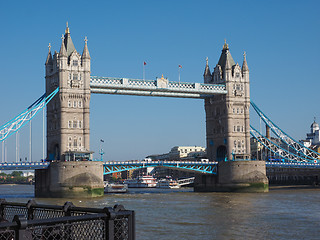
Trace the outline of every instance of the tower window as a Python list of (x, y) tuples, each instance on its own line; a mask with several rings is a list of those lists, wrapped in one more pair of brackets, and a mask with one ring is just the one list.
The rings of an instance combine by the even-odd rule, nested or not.
[(78, 74), (74, 73), (73, 76), (73, 80), (78, 80)]
[(78, 66), (78, 60), (73, 60), (73, 66)]
[(76, 128), (77, 126), (77, 121), (75, 119), (73, 122), (73, 128)]

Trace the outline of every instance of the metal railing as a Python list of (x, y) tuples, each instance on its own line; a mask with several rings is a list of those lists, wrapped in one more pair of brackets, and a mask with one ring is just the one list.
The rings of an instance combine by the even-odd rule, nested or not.
[(34, 200), (29, 200), (27, 204), (7, 202), (3, 199), (0, 199), (0, 239), (3, 240), (11, 239), (18, 240), (41, 239), (63, 239), (74, 240), (97, 239), (120, 240), (135, 240), (135, 220), (134, 211), (127, 210), (121, 205), (116, 205), (112, 208), (108, 207), (101, 209), (77, 207), (70, 202), (66, 202), (63, 206), (37, 204)]

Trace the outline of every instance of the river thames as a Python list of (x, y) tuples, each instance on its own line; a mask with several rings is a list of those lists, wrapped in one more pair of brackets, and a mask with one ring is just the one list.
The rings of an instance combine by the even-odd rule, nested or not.
[[(101, 208), (118, 204), (124, 205), (126, 209), (134, 210), (136, 214), (136, 240), (148, 240), (153, 239), (157, 240), (206, 239), (306, 239), (320, 239), (320, 189), (271, 189), (269, 193), (195, 193), (192, 188), (184, 188), (180, 189), (130, 189), (128, 194), (107, 194), (103, 197), (91, 199), (52, 199), (35, 198), (36, 202), (41, 203), (62, 205), (67, 201), (72, 201), (76, 206)], [(26, 202), (30, 199), (34, 199), (34, 187), (29, 185), (0, 185), (0, 197), (12, 202)]]

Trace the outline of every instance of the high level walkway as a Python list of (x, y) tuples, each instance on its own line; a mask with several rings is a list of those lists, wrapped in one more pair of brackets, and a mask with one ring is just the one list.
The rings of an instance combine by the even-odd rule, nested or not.
[(195, 98), (202, 99), (211, 96), (215, 94), (227, 94), (226, 86), (222, 84), (210, 84), (194, 83), (174, 82), (170, 82), (166, 79), (162, 77), (155, 80), (147, 80), (124, 78), (98, 77), (96, 76), (90, 76), (90, 85), (91, 93), (113, 94), (124, 95), (154, 96), (161, 97), (189, 98)]

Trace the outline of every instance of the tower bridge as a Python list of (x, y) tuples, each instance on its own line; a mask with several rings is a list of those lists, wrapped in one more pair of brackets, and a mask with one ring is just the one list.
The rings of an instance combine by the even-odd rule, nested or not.
[[(90, 104), (91, 94), (111, 94), (185, 98), (204, 99), (206, 118), (206, 142), (207, 156), (211, 164), (196, 164), (164, 165), (168, 167), (179, 167), (204, 173), (209, 173), (195, 180), (195, 190), (204, 191), (268, 191), (268, 180), (266, 176), (266, 166), (264, 161), (251, 161), (250, 133), (254, 135), (254, 128), (250, 126), (250, 91), (249, 70), (245, 54), (241, 66), (233, 60), (227, 43), (225, 42), (218, 62), (211, 73), (207, 58), (204, 74), (204, 83), (194, 83), (172, 82), (163, 77), (151, 80), (124, 78), (100, 77), (91, 75), (91, 59), (86, 38), (82, 54), (78, 53), (72, 42), (69, 28), (67, 27), (61, 43), (60, 50), (52, 55), (50, 44), (45, 64), (46, 96), (45, 100), (38, 100), (21, 115), (0, 128), (0, 140), (4, 139), (20, 128), (24, 124), (17, 125), (22, 121), (28, 121), (35, 115), (38, 110), (46, 106), (47, 114), (47, 160), (52, 161), (48, 169), (36, 169), (36, 197), (63, 196), (99, 195), (103, 194), (103, 185), (102, 178), (103, 172), (121, 171), (128, 166), (139, 168), (146, 164), (119, 164), (108, 165), (101, 162), (81, 161), (91, 159), (90, 142)], [(318, 162), (319, 154), (305, 154), (310, 150), (292, 143), (292, 139), (285, 134), (253, 104), (254, 109), (266, 123), (286, 144), (290, 144), (288, 150), (276, 147), (259, 134), (256, 138), (277, 155), (282, 156), (288, 161)]]

